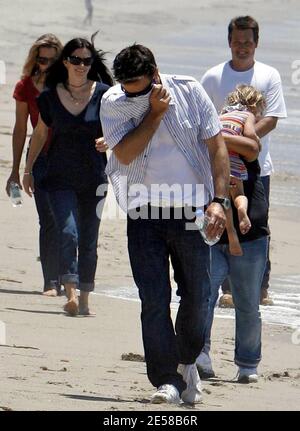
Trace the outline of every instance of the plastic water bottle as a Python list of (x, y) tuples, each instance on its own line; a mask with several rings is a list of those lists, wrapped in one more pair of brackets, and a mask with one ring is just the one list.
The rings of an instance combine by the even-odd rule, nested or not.
[(208, 238), (206, 232), (208, 224), (209, 224), (210, 218), (207, 214), (206, 216), (202, 208), (197, 208), (196, 212), (195, 213), (196, 217), (195, 224), (197, 225), (200, 232), (203, 238), (204, 242), (210, 246), (214, 245), (215, 244), (220, 240), (220, 236), (218, 235), (212, 238)]
[(14, 182), (11, 182), (10, 185), (10, 199), (14, 207), (18, 207), (22, 206), (23, 200), (22, 202), (22, 197), (20, 188), (18, 184)]

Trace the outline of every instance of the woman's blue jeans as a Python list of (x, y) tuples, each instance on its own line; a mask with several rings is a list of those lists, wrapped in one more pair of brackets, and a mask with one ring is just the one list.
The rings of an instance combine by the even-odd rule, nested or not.
[(259, 309), (261, 289), (261, 284), (265, 269), (266, 263), (268, 243), (268, 237), (266, 236), (256, 240), (241, 243), (244, 256), (234, 256), (230, 255), (228, 245), (218, 244), (211, 248), (211, 293), (205, 338), (205, 346), (203, 350), (208, 353), (210, 349), (211, 339), (211, 331), (214, 314), (214, 310), (218, 297), (219, 288), (225, 278), (229, 277), (235, 308), (235, 322), (236, 326), (235, 330), (236, 334), (235, 339), (235, 362), (237, 366), (253, 368), (257, 366), (261, 358), (261, 318)]
[[(186, 219), (140, 219), (134, 220), (128, 216), (128, 247), (131, 266), (135, 282), (139, 290), (139, 294), (142, 304), (142, 311), (141, 315), (143, 339), (148, 378), (153, 385), (158, 387), (164, 384), (173, 384), (181, 393), (186, 387), (181, 375), (177, 373), (178, 363), (189, 364), (194, 363), (204, 344), (204, 332), (207, 315), (210, 290), (209, 273), (209, 247), (204, 243), (198, 230), (186, 231)], [(181, 297), (174, 330), (170, 312), (171, 290), (169, 267), (169, 259), (171, 260), (178, 289), (176, 294)]]
[(59, 190), (49, 192), (50, 199), (56, 221), (59, 231), (60, 267), (59, 271), (61, 284), (72, 283), (77, 284), (80, 290), (88, 292), (93, 291), (94, 287), (94, 281), (97, 263), (97, 243), (99, 230), (100, 220), (96, 212), (97, 205), (102, 198), (96, 196), (96, 192), (92, 193), (91, 191), (79, 192), (72, 190)]

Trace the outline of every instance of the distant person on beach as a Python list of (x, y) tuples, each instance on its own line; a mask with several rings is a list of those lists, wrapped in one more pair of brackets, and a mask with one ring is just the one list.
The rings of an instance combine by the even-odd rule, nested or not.
[(85, 5), (87, 13), (87, 14), (83, 22), (84, 25), (88, 24), (89, 25), (93, 24), (92, 23), (93, 13), (93, 7), (92, 0), (85, 0)]
[[(38, 38), (30, 49), (28, 56), (24, 65), (21, 79), (16, 85), (13, 96), (16, 101), (16, 118), (13, 133), (13, 164), (12, 171), (7, 181), (6, 190), (9, 195), (10, 182), (15, 182), (21, 187), (19, 172), (22, 154), (26, 139), (28, 117), (34, 130), (38, 122), (39, 110), (36, 99), (44, 88), (45, 84), (46, 74), (49, 67), (58, 57), (62, 49), (62, 45), (58, 38), (52, 34), (45, 34)], [(44, 190), (41, 186), (45, 173), (47, 161), (47, 154), (51, 137), (50, 129), (47, 133), (47, 138), (42, 152), (40, 153), (33, 166), (32, 171), (35, 181), (35, 190), (34, 197), (39, 219), (40, 228), (39, 239), (39, 246), (40, 260), (42, 268), (44, 281), (43, 294), (47, 296), (56, 296), (60, 292), (59, 269), (59, 254), (58, 233), (50, 203), (48, 192)]]
[[(68, 315), (91, 315), (88, 302), (89, 294), (94, 288), (94, 281), (97, 262), (97, 244), (101, 213), (99, 207), (104, 196), (96, 196), (98, 186), (108, 183), (105, 172), (106, 154), (96, 151), (95, 141), (103, 135), (99, 115), (101, 98), (113, 82), (110, 74), (104, 63), (102, 51), (97, 51), (93, 42), (95, 34), (91, 42), (81, 38), (72, 39), (64, 47), (59, 58), (50, 68), (47, 79), (47, 88), (37, 99), (40, 112), (38, 123), (33, 135), (23, 180), (24, 189), (30, 197), (35, 191), (34, 179), (31, 174), (32, 168), (46, 141), (48, 126), (53, 132), (48, 154), (48, 160), (45, 178), (43, 184), (49, 195), (59, 233), (60, 268), (59, 269), (60, 279), (66, 290), (67, 300), (64, 310)], [(79, 306), (77, 300), (76, 288), (80, 289)]]
[[(195, 362), (203, 344), (210, 289), (209, 272), (209, 247), (205, 244), (199, 231), (194, 223), (194, 213), (185, 210), (197, 205), (196, 186), (202, 183), (204, 190), (201, 203), (207, 205), (206, 213), (210, 215), (209, 236), (223, 233), (226, 220), (222, 203), (228, 202), (229, 174), (228, 154), (220, 132), (220, 123), (215, 109), (199, 83), (192, 77), (160, 74), (152, 51), (142, 45), (135, 44), (122, 50), (116, 57), (113, 64), (114, 75), (119, 84), (113, 87), (103, 96), (100, 114), (105, 141), (112, 151), (107, 170), (110, 176), (119, 205), (127, 212), (128, 249), (132, 271), (142, 304), (142, 329), (148, 378), (157, 389), (151, 399), (153, 403), (177, 403), (181, 400), (188, 403), (201, 402), (201, 386)], [(171, 260), (178, 288), (177, 293), (181, 298), (174, 330), (170, 312), (171, 290), (169, 271), (169, 259)], [(173, 185), (184, 191), (179, 195), (168, 193)], [(192, 197), (185, 192), (184, 185), (190, 186)], [(193, 230), (188, 230), (186, 225), (192, 225)], [(156, 185), (160, 188), (161, 193), (157, 192)]]
[[(259, 160), (262, 180), (264, 187), (267, 201), (269, 205), (270, 185), (270, 176), (273, 171), (273, 166), (269, 150), (270, 142), (270, 132), (276, 128), (278, 119), (286, 117), (286, 109), (282, 89), (281, 79), (278, 71), (274, 68), (258, 61), (254, 58), (259, 39), (259, 26), (256, 20), (249, 16), (239, 16), (231, 20), (228, 27), (228, 41), (232, 56), (231, 60), (220, 64), (208, 70), (203, 77), (201, 81), (202, 84), (217, 110), (220, 113), (227, 95), (239, 84), (245, 84), (253, 86), (264, 95), (266, 102), (266, 109), (263, 117), (255, 125), (256, 134), (261, 138), (262, 149), (259, 156)], [(269, 248), (266, 268), (261, 288), (261, 305), (272, 305), (273, 302), (268, 293), (271, 264), (269, 257)], [(223, 290), (229, 294), (225, 299), (232, 304), (232, 300), (228, 284)], [(224, 302), (222, 296), (219, 301)]]
[[(222, 127), (222, 135), (240, 135), (256, 140), (259, 144), (259, 139), (255, 131), (255, 127), (256, 119), (260, 119), (265, 107), (265, 101), (263, 95), (252, 86), (238, 85), (235, 90), (228, 95), (226, 103), (221, 112), (220, 119)], [(247, 214), (248, 206), (248, 201), (244, 193), (243, 181), (248, 180), (248, 173), (245, 164), (239, 154), (234, 151), (229, 151), (230, 165), (231, 174), (230, 177), (230, 195), (234, 205), (237, 210), (239, 222), (239, 230), (243, 235), (247, 233), (251, 227), (251, 223)], [(231, 255), (237, 256), (241, 256), (243, 253), (233, 221), (231, 207), (226, 213), (226, 227), (229, 243), (229, 251)]]

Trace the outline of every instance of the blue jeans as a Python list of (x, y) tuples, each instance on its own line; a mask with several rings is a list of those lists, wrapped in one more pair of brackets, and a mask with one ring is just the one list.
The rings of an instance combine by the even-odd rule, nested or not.
[[(128, 216), (128, 247), (131, 266), (135, 282), (139, 290), (139, 294), (142, 304), (142, 311), (141, 315), (143, 339), (148, 378), (153, 385), (158, 387), (164, 384), (174, 384), (180, 393), (187, 387), (181, 375), (177, 373), (178, 363), (189, 364), (194, 363), (204, 344), (204, 332), (208, 309), (208, 304), (210, 292), (209, 269), (209, 248), (203, 241), (199, 231), (189, 231), (185, 229), (186, 220), (142, 219), (133, 220)], [(169, 270), (169, 257), (173, 267), (175, 280), (178, 288), (177, 295), (181, 297), (174, 330), (170, 312), (171, 288)]]
[(59, 246), (58, 231), (51, 206), (48, 192), (41, 188), (43, 179), (45, 175), (47, 163), (47, 158), (44, 154), (40, 154), (33, 166), (33, 173), (35, 185), (34, 199), (39, 217), (40, 230), (39, 233), (39, 247), (40, 259), (43, 273), (44, 283), (44, 291), (55, 288), (60, 291), (59, 272)]
[(208, 353), (210, 349), (211, 339), (211, 331), (214, 313), (214, 309), (218, 296), (219, 287), (228, 275), (229, 277), (235, 308), (236, 321), (235, 352), (235, 363), (239, 366), (252, 368), (257, 366), (261, 358), (261, 320), (259, 308), (260, 300), (261, 285), (266, 263), (268, 241), (268, 237), (266, 236), (256, 240), (241, 243), (244, 256), (232, 256), (229, 252), (228, 245), (224, 244), (215, 245), (211, 249), (211, 294), (209, 308), (209, 312), (206, 326), (205, 343), (204, 351)]
[(101, 199), (94, 194), (89, 192), (77, 192), (73, 190), (60, 190), (58, 191), (50, 191), (49, 195), (59, 231), (60, 255), (60, 279), (62, 284), (71, 283), (77, 284), (80, 290), (88, 292), (93, 291), (94, 287), (94, 281), (97, 263), (97, 243), (99, 230), (100, 220), (96, 213), (96, 207)]

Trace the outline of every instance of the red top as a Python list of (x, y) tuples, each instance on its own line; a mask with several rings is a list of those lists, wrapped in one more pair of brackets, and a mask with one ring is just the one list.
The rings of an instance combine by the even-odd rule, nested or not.
[[(17, 101), (23, 102), (27, 103), (29, 115), (32, 127), (35, 128), (37, 124), (39, 115), (39, 111), (36, 99), (40, 94), (39, 90), (35, 86), (33, 82), (31, 77), (25, 77), (16, 84), (13, 96)], [(51, 134), (51, 129), (48, 129), (48, 137), (43, 149), (44, 152), (47, 152), (50, 144)]]

